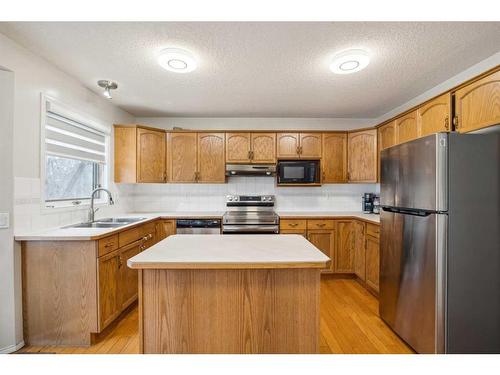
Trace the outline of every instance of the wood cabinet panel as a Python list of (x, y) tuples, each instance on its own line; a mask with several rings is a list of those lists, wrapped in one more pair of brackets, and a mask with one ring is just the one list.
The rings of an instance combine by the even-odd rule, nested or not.
[(117, 183), (133, 183), (137, 182), (137, 134), (136, 127), (115, 126), (114, 127), (114, 181)]
[(342, 183), (347, 181), (347, 133), (324, 133), (322, 137), (322, 158), (321, 162), (322, 176), (322, 183)]
[(424, 136), (439, 132), (450, 131), (451, 101), (451, 97), (450, 93), (447, 93), (438, 97), (418, 108), (417, 113), (417, 119), (419, 134), (419, 136)]
[(367, 130), (349, 133), (348, 136), (348, 180), (351, 182), (377, 182), (377, 131), (373, 129), (371, 130)]
[(198, 157), (197, 182), (214, 183), (225, 183), (225, 148), (224, 133), (198, 133)]
[(120, 250), (115, 251), (102, 257), (98, 258), (98, 268), (99, 312), (99, 330), (101, 331), (121, 313), (121, 298), (119, 289), (121, 282), (121, 275), (120, 270), (121, 266), (120, 257)]
[(483, 128), (500, 123), (500, 71), (497, 71), (456, 91), (455, 94), (455, 114), (457, 118), (455, 125), (456, 130), (462, 133), (471, 131)]
[(141, 183), (150, 182), (148, 183), (166, 182), (166, 152), (165, 154), (166, 140), (165, 133), (161, 131), (154, 131), (149, 129), (137, 128), (137, 182)]
[(337, 236), (337, 244), (335, 253), (334, 270), (337, 273), (354, 273), (354, 260), (355, 256), (354, 247), (354, 238), (353, 221), (349, 220), (336, 220)]
[(367, 223), (366, 226), (366, 234), (374, 237), (379, 238), (380, 228), (380, 226), (378, 225)]
[(398, 118), (395, 121), (396, 138), (398, 144), (412, 140), (417, 138), (418, 136), (417, 119), (417, 115), (416, 110), (408, 114)]
[(370, 236), (366, 236), (366, 284), (377, 292), (379, 292), (379, 268), (380, 256), (379, 241), (377, 238)]
[(276, 161), (276, 133), (251, 133), (251, 139), (252, 163), (265, 163), (274, 164)]
[(294, 229), (280, 229), (280, 234), (296, 234), (301, 235), (306, 238), (307, 238), (307, 234), (306, 230)]
[(353, 221), (354, 241), (354, 272), (363, 282), (366, 278), (366, 263), (365, 256), (366, 258), (365, 249), (365, 224), (360, 221)]
[(155, 234), (156, 242), (159, 242), (167, 237), (176, 233), (176, 220), (158, 220), (155, 224)]
[(307, 231), (307, 239), (320, 250), (331, 259), (327, 264), (323, 272), (332, 272), (332, 261), (335, 261), (335, 255), (334, 257), (335, 247), (335, 230), (324, 230), (312, 229)]
[(276, 138), (277, 136), (277, 158), (289, 158), (293, 159), (295, 158), (299, 158), (299, 133), (277, 133)]
[(333, 220), (315, 219), (310, 219), (308, 220), (307, 221), (307, 229), (334, 229), (335, 224)]
[(312, 158), (317, 159), (321, 158), (322, 142), (322, 137), (321, 133), (300, 133), (299, 136), (300, 158)]
[(169, 182), (185, 183), (188, 182), (196, 182), (197, 162), (197, 133), (169, 133), (168, 139), (169, 139), (168, 145), (169, 175)]
[(127, 260), (140, 253), (144, 248), (143, 244), (139, 243), (128, 246), (120, 250), (120, 261), (119, 265), (120, 273), (120, 280), (119, 295), (121, 312), (137, 299), (138, 293), (138, 272), (136, 269), (132, 269), (127, 266)]
[(391, 121), (391, 122), (385, 125), (378, 128), (378, 139), (379, 149), (382, 150), (386, 148), (390, 147), (396, 144), (396, 142), (395, 121)]
[(305, 219), (280, 219), (280, 229), (282, 229), (305, 230), (307, 226), (307, 220)]
[(226, 163), (250, 163), (251, 159), (250, 158), (251, 144), (252, 136), (248, 133), (225, 133), (226, 147)]
[(104, 238), (99, 240), (98, 243), (98, 256), (102, 256), (113, 251), (118, 249), (119, 245), (118, 233)]

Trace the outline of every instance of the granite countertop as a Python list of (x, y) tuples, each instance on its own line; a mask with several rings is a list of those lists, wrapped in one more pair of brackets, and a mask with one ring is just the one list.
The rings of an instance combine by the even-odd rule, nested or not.
[[(148, 222), (160, 218), (165, 219), (188, 218), (221, 218), (225, 211), (170, 211), (168, 212), (143, 213), (139, 212), (124, 214), (118, 214), (114, 217), (140, 217), (145, 219), (138, 222), (111, 228), (69, 228), (65, 227), (48, 229), (27, 233), (15, 233), (15, 241), (70, 241), (93, 240), (99, 239)], [(286, 211), (276, 210), (277, 214), (283, 219), (290, 218), (308, 217), (329, 218), (358, 218), (376, 224), (380, 222), (380, 215), (366, 214), (360, 212), (330, 211)]]
[(323, 268), (330, 259), (303, 237), (299, 235), (257, 235), (173, 235), (128, 260), (128, 267), (139, 269), (230, 269), (261, 268), (265, 269), (280, 268)]

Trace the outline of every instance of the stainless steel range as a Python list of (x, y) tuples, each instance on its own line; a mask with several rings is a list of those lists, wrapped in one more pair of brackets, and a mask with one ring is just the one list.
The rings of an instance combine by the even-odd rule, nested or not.
[(275, 234), (279, 233), (279, 217), (274, 211), (275, 198), (274, 195), (255, 196), (237, 195), (228, 195), (226, 199), (227, 210), (223, 217), (222, 229), (224, 234), (249, 234), (253, 233), (258, 234)]

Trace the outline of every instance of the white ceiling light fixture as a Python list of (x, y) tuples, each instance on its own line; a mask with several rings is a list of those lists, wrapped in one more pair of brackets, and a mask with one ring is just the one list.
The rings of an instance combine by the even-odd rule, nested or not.
[(347, 50), (335, 55), (330, 65), (330, 69), (333, 73), (338, 74), (349, 74), (357, 72), (363, 69), (368, 65), (370, 61), (370, 57), (367, 51), (360, 49), (350, 49), (352, 50)]
[(111, 99), (112, 99), (111, 92), (111, 90), (114, 90), (118, 88), (118, 84), (116, 82), (108, 80), (100, 80), (96, 83), (101, 87), (105, 89), (104, 90), (103, 94), (106, 98)]
[(168, 48), (161, 51), (158, 57), (158, 63), (166, 70), (178, 73), (186, 73), (191, 72), (195, 70), (197, 66), (197, 62), (192, 53), (186, 50), (178, 48)]

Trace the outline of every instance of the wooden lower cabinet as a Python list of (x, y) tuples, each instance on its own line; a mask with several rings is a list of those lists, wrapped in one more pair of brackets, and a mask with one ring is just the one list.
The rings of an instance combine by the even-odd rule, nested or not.
[(120, 310), (122, 311), (125, 309), (137, 299), (138, 295), (138, 274), (137, 270), (129, 268), (127, 265), (127, 261), (144, 250), (146, 246), (143, 244), (131, 244), (120, 251), (120, 262), (119, 266), (120, 274), (120, 286), (119, 290)]
[(350, 220), (336, 220), (337, 236), (337, 243), (334, 260), (334, 272), (339, 273), (354, 273), (354, 263), (355, 251), (354, 247), (355, 243), (354, 232), (354, 221)]
[(117, 250), (98, 259), (98, 299), (99, 332), (113, 321), (121, 312), (121, 300), (119, 291), (121, 280), (120, 267), (121, 269), (120, 261), (121, 262), (120, 250)]
[(366, 238), (366, 277), (365, 281), (367, 285), (377, 292), (379, 292), (379, 274), (380, 254), (380, 250), (379, 239), (376, 237), (367, 235)]
[[(335, 260), (335, 254), (334, 256), (335, 248), (335, 230), (331, 229), (314, 229), (312, 230), (307, 230), (307, 239), (320, 250), (331, 259)], [(322, 272), (332, 272), (332, 261), (328, 261), (326, 268)]]
[(361, 280), (365, 281), (366, 277), (366, 262), (365, 239), (365, 223), (360, 221), (354, 221), (353, 225), (354, 237), (354, 272)]
[(306, 239), (307, 237), (307, 232), (304, 228), (304, 230), (298, 229), (280, 229), (280, 234), (296, 234), (304, 236)]
[(176, 220), (174, 219), (170, 219), (166, 220), (158, 220), (155, 224), (155, 242), (159, 242), (164, 239), (171, 235), (176, 234)]

